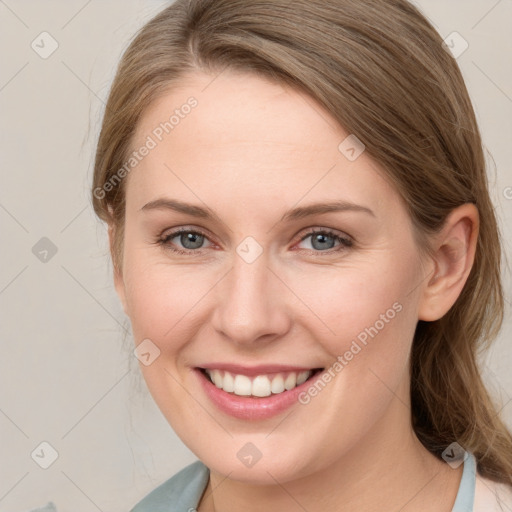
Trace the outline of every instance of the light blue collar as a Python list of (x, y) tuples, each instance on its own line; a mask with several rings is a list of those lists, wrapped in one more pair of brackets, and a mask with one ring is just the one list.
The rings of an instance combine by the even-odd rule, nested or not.
[(458, 491), (452, 512), (472, 512), (474, 505), (474, 499), (476, 480), (476, 461), (474, 455), (466, 451), (467, 455), (464, 461), (463, 472)]

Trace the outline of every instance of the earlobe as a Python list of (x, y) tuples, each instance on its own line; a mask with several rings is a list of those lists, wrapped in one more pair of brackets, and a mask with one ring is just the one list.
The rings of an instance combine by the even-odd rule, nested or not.
[(116, 235), (115, 226), (111, 223), (108, 228), (109, 244), (110, 249), (111, 259), (113, 263), (113, 277), (115, 289), (123, 307), (124, 312), (128, 315), (126, 302), (126, 298), (124, 281), (122, 271), (119, 264), (118, 259), (119, 255), (116, 255), (115, 244), (115, 239)]
[(456, 301), (463, 289), (471, 270), (475, 256), (479, 225), (479, 217), (477, 208), (474, 204), (468, 203), (457, 208), (450, 213), (441, 231), (434, 239), (434, 250), (433, 261), (434, 269), (430, 278), (426, 282), (420, 302), (418, 319), (426, 321), (436, 321), (446, 314)]

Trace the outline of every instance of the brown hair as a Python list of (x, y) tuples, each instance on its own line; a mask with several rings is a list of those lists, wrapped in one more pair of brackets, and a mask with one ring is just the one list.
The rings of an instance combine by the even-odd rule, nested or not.
[(96, 152), (92, 201), (97, 215), (116, 228), (113, 258), (115, 267), (120, 269), (124, 218), (124, 179), (116, 186), (106, 187), (125, 163), (138, 121), (149, 104), (189, 73), (199, 69), (216, 73), (226, 68), (258, 74), (303, 90), (327, 109), (345, 130), (358, 137), (398, 190), (412, 218), (421, 248), (429, 252), (428, 235), (439, 231), (451, 210), (465, 203), (476, 203), (481, 220), (474, 265), (464, 288), (453, 307), (442, 319), (431, 322), (418, 321), (411, 354), (411, 396), (413, 428), (423, 445), (437, 457), (454, 441), (476, 456), (479, 473), (498, 482), (512, 484), (512, 436), (503, 423), (483, 383), (476, 358), (498, 333), (503, 317), (503, 294), (500, 275), (501, 253), (499, 230), (489, 195), (481, 137), (464, 80), (454, 58), (443, 47), (441, 37), (421, 13), (405, 0), (177, 0), (142, 27), (122, 57), (110, 93)]

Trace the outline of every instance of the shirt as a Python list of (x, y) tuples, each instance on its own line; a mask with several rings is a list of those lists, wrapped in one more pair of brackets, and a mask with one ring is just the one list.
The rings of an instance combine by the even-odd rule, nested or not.
[[(195, 512), (209, 480), (209, 469), (199, 460), (184, 468), (171, 478), (155, 489), (139, 502), (130, 512)], [(473, 455), (469, 453), (464, 462), (463, 473), (452, 512), (512, 512), (512, 489), (505, 484), (498, 484), (477, 474), (476, 461)]]

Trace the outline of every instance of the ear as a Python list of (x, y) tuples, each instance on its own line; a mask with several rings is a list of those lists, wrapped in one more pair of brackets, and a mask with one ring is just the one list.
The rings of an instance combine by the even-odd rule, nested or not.
[(123, 307), (125, 314), (128, 314), (127, 310), (125, 288), (122, 270), (119, 265), (114, 264), (117, 260), (115, 252), (115, 245), (116, 229), (114, 224), (110, 223), (108, 227), (108, 231), (109, 243), (111, 258), (114, 263), (113, 268), (113, 274), (114, 284), (115, 288)]
[(433, 274), (428, 283), (424, 286), (419, 305), (418, 319), (426, 321), (436, 321), (446, 314), (456, 301), (460, 294), (470, 273), (474, 260), (476, 249), (479, 227), (479, 215), (476, 206), (470, 202), (453, 210), (447, 218), (441, 232), (434, 236), (433, 243), (434, 252), (433, 259)]

